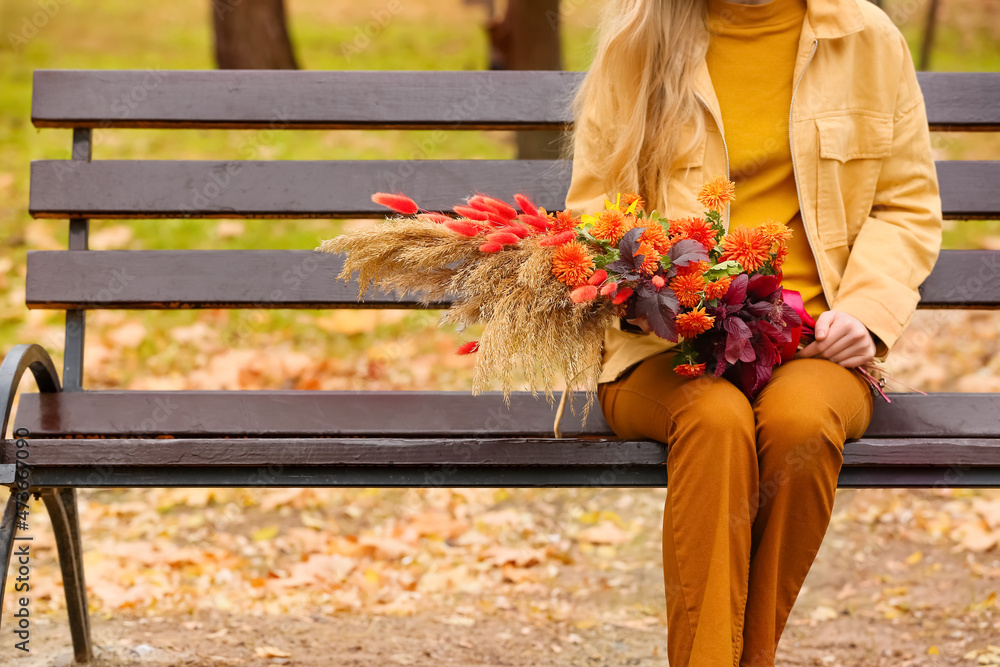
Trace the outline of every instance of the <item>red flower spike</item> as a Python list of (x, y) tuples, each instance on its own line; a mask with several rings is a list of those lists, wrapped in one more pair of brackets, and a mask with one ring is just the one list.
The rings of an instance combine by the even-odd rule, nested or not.
[(596, 298), (598, 294), (597, 287), (589, 284), (585, 284), (576, 287), (571, 293), (570, 297), (572, 302), (577, 303), (583, 303), (588, 302)]
[(484, 195), (477, 194), (478, 195), (468, 198), (467, 202), (468, 206), (484, 212), (496, 212), (494, 208), (487, 203)]
[(456, 353), (460, 355), (466, 355), (474, 353), (478, 351), (479, 347), (479, 341), (467, 341), (458, 347)]
[(534, 205), (532, 201), (525, 195), (520, 193), (513, 195), (516, 202), (523, 212), (531, 214), (537, 214), (538, 210), (538, 207)]
[(415, 201), (401, 193), (391, 193), (377, 192), (370, 195), (373, 202), (386, 207), (403, 214), (410, 215), (416, 213), (419, 209)]
[(488, 215), (486, 212), (478, 210), (469, 206), (456, 205), (452, 208), (458, 214), (470, 219), (480, 221), (488, 221)]
[(468, 220), (449, 220), (449, 221), (442, 223), (445, 227), (454, 232), (463, 236), (473, 237), (480, 233), (480, 227), (473, 222)]
[(612, 300), (612, 303), (617, 305), (622, 303), (632, 296), (633, 292), (633, 288), (627, 287), (616, 292)]
[(541, 230), (547, 230), (553, 227), (554, 223), (548, 218), (544, 216), (536, 215), (523, 214), (518, 217), (523, 222)]
[(588, 284), (596, 286), (601, 284), (606, 280), (608, 275), (606, 270), (600, 269), (594, 273), (588, 281)]
[(608, 296), (613, 294), (617, 290), (618, 286), (618, 282), (611, 282), (603, 286), (600, 290), (600, 294), (603, 296)]
[(571, 230), (547, 237), (538, 242), (540, 246), (559, 246), (574, 240), (576, 237), (576, 232)]
[(477, 195), (485, 205), (489, 207), (502, 217), (511, 220), (517, 217), (517, 211), (507, 203), (499, 199), (485, 195)]
[(479, 246), (479, 251), (487, 253), (500, 251), (504, 248), (501, 244), (493, 241), (489, 241)]
[(451, 217), (440, 213), (428, 212), (430, 213), (419, 213), (416, 217), (421, 220), (439, 223), (444, 223), (454, 220)]
[(536, 232), (520, 224), (509, 224), (503, 228), (503, 231), (507, 231), (516, 235), (522, 239), (532, 235)]
[(493, 226), (498, 228), (507, 226), (511, 221), (505, 218), (495, 211), (490, 210), (485, 212), (487, 216), (487, 221)]
[(498, 243), (502, 245), (509, 245), (518, 243), (520, 239), (517, 235), (507, 231), (497, 231), (486, 235), (487, 241)]

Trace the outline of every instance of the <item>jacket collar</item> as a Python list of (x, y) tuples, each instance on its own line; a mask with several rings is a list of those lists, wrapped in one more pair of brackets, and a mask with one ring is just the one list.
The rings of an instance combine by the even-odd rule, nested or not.
[[(864, 17), (858, 2), (869, 2), (869, 0), (806, 0), (806, 14), (804, 19), (800, 41), (800, 52), (815, 39), (834, 39), (861, 31), (864, 26)], [(706, 61), (703, 57), (697, 67), (694, 78), (694, 88), (704, 99), (711, 113), (721, 122), (721, 113)], [(800, 53), (796, 70), (802, 65), (803, 53)]]
[(870, 0), (806, 0), (806, 14), (803, 29), (810, 29), (815, 37), (821, 39), (839, 38), (862, 30), (864, 26), (864, 16), (857, 2), (866, 2)]

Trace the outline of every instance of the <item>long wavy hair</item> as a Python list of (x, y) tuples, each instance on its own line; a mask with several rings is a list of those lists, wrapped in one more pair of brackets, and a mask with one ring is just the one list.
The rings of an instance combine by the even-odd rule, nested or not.
[(692, 139), (699, 138), (705, 130), (704, 117), (694, 90), (694, 74), (707, 49), (709, 36), (705, 23), (707, 3), (703, 0), (609, 0), (602, 10), (595, 54), (590, 67), (570, 104), (574, 120), (574, 129), (566, 134), (560, 149), (564, 158), (571, 158), (575, 134), (585, 127), (600, 147), (591, 153), (602, 163), (592, 166), (605, 175), (605, 192), (633, 192), (643, 195), (650, 209), (667, 210), (667, 177), (676, 163), (697, 144), (681, 145), (687, 125), (694, 128)]

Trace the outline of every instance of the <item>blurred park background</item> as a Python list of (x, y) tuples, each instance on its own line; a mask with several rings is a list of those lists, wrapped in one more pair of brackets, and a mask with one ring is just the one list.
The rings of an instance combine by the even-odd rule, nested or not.
[[(352, 664), (664, 665), (665, 630), (659, 555), (663, 489), (436, 490), (156, 489), (80, 492), (86, 572), (94, 635), (100, 664)], [(832, 527), (793, 613), (779, 653), (784, 665), (1000, 664), (1000, 492), (967, 490), (844, 490), (839, 490)], [(437, 324), (438, 313), (421, 311), (194, 310), (175, 312), (97, 310), (87, 314), (84, 388), (207, 389), (470, 389), (472, 359), (452, 354), (461, 337)], [(211, 0), (140, 3), (123, 0), (2, 0), (0, 21), (0, 354), (19, 343), (39, 342), (62, 364), (63, 312), (24, 308), (25, 252), (67, 247), (67, 223), (33, 219), (27, 214), (29, 161), (69, 157), (69, 130), (35, 130), (30, 123), (31, 78), (34, 68), (207, 69), (217, 67)], [(288, 51), (260, 55), (304, 69), (477, 70), (513, 64), (488, 33), (502, 36), (503, 2), (448, 0), (374, 0), (363, 2), (287, 0)], [(442, 143), (419, 131), (284, 131), (262, 140), (260, 133), (233, 131), (95, 130), (93, 158), (99, 159), (347, 159), (507, 158), (519, 154), (513, 132), (452, 131)], [(925, 391), (1000, 391), (1000, 320), (991, 312), (920, 312), (889, 361), (893, 374)], [(358, 220), (93, 220), (89, 232), (92, 249), (247, 248), (310, 249)], [(0, 632), (0, 663), (25, 665), (64, 664), (71, 654), (55, 551), (42, 505), (32, 504), (34, 651), (21, 656), (7, 632)], [(1000, 0), (942, 0), (928, 66), (939, 71), (1000, 71)], [(567, 70), (586, 70), (601, 1), (562, 0), (558, 33), (541, 34)], [(935, 133), (937, 159), (997, 159), (1000, 137), (994, 134)], [(945, 247), (1000, 249), (1000, 222), (947, 221)], [(920, 54), (929, 0), (884, 0), (883, 7), (908, 38), (915, 57)], [(246, 57), (235, 42), (223, 57)]]

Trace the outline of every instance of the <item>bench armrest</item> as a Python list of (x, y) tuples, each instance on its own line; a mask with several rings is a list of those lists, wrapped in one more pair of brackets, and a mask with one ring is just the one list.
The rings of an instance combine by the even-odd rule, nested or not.
[[(50, 357), (43, 347), (37, 344), (20, 344), (13, 347), (0, 364), (0, 412), (2, 418), (0, 425), (0, 443), (5, 439), (13, 403), (20, 381), (25, 371), (30, 369), (40, 392), (57, 392), (61, 390), (58, 374)], [(13, 474), (14, 463), (0, 464), (0, 484), (11, 483), (13, 479), (5, 479)]]

